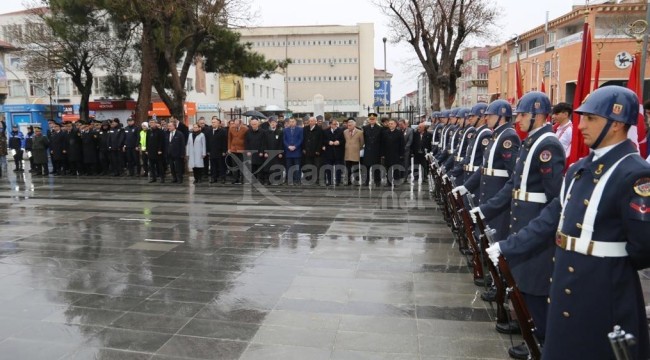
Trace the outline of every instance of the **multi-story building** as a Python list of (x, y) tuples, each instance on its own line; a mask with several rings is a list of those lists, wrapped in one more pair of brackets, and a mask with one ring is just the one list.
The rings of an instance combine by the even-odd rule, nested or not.
[(462, 49), (459, 53), (459, 58), (463, 59), (462, 73), (461, 77), (457, 79), (457, 84), (456, 105), (463, 107), (470, 107), (479, 102), (485, 102), (489, 101), (488, 88), (489, 57), (488, 54), (490, 47), (474, 47)]
[[(600, 73), (598, 86), (613, 84), (625, 85), (629, 76), (632, 56), (638, 48), (636, 41), (627, 32), (633, 21), (645, 19), (646, 3), (638, 0), (611, 4), (589, 5), (587, 13), (585, 6), (576, 6), (570, 12), (521, 34), (517, 37), (489, 50), (489, 64), (488, 89), (491, 99), (500, 98), (509, 100), (514, 103), (516, 99), (515, 68), (518, 48), (523, 80), (523, 91), (541, 90), (543, 81), (546, 92), (554, 104), (562, 101), (573, 102), (581, 56), (581, 46), (584, 22), (588, 21), (592, 34), (592, 71), (594, 71), (598, 57), (600, 57)], [(648, 78), (650, 69), (646, 68), (645, 79), (645, 99), (650, 93)]]
[[(262, 110), (268, 107), (281, 108), (285, 106), (284, 91), (285, 83), (283, 74), (272, 74), (270, 78), (242, 78), (205, 72), (192, 65), (186, 82), (187, 102), (196, 103), (197, 116), (209, 117), (214, 115), (228, 118), (252, 109)], [(5, 70), (8, 90), (6, 104), (15, 104), (48, 103), (51, 95), (55, 104), (65, 105), (66, 109), (76, 109), (81, 97), (79, 92), (72, 82), (70, 76), (60, 71), (53, 70), (49, 79), (32, 79), (22, 66), (21, 54), (18, 50), (4, 53)], [(28, 23), (35, 20), (32, 10), (0, 14), (0, 41), (4, 41), (12, 45), (20, 46), (20, 39), (15, 38), (15, 34), (30, 31)], [(94, 67), (93, 72), (94, 79), (91, 100), (105, 99), (107, 95), (103, 87), (108, 72), (100, 67)], [(126, 74), (131, 80), (139, 81), (140, 73)], [(237, 86), (232, 80), (239, 81), (239, 94), (234, 90)], [(133, 93), (132, 98), (137, 99), (137, 93)], [(0, 85), (0, 96), (3, 91)], [(154, 92), (153, 97), (157, 97)]]
[(418, 75), (417, 82), (417, 93), (419, 98), (418, 107), (418, 115), (423, 116), (427, 116), (431, 114), (431, 99), (429, 95), (430, 85), (426, 72), (423, 72)]
[(405, 95), (401, 98), (391, 104), (391, 115), (393, 118), (406, 119), (410, 121), (410, 124), (415, 124), (420, 117), (419, 110), (419, 95), (417, 89)]
[(286, 70), (284, 91), (287, 109), (296, 114), (318, 114), (322, 112), (344, 113), (349, 116), (365, 115), (369, 106), (373, 105), (374, 55), (374, 28), (372, 23), (361, 23), (353, 26), (304, 26), (244, 28), (239, 30), (242, 41), (251, 43), (253, 49), (271, 59), (281, 61), (287, 59), (292, 60)]

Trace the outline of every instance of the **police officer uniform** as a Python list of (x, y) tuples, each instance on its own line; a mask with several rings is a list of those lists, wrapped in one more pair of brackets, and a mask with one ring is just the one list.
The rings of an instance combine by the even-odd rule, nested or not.
[[(512, 246), (503, 246), (502, 250), (505, 256), (527, 256), (542, 249), (556, 230), (556, 234), (553, 275), (550, 279), (550, 289), (546, 337), (542, 359), (554, 360), (575, 359), (610, 359), (614, 356), (606, 335), (618, 324), (627, 332), (635, 335), (638, 342), (631, 350), (630, 359), (646, 359), (650, 356), (646, 315), (638, 270), (650, 267), (650, 210), (650, 166), (638, 155), (635, 145), (627, 139), (610, 146), (598, 148), (600, 141), (611, 125), (607, 125), (592, 146), (593, 152), (570, 167), (566, 175), (559, 197), (546, 207), (540, 216), (517, 234)], [(593, 114), (607, 119), (609, 124), (615, 121), (634, 126), (637, 122), (639, 105), (636, 93), (620, 86), (607, 86), (594, 91), (576, 111), (582, 114)]]

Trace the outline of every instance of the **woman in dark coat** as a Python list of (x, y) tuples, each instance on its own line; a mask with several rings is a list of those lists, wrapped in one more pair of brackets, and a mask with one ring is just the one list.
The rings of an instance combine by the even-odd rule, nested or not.
[(392, 119), (388, 123), (388, 129), (383, 131), (381, 135), (380, 146), (381, 156), (383, 160), (384, 167), (387, 172), (388, 185), (392, 185), (395, 180), (398, 180), (399, 171), (404, 170), (399, 168), (403, 163), (404, 137), (402, 131), (398, 130), (396, 121)]

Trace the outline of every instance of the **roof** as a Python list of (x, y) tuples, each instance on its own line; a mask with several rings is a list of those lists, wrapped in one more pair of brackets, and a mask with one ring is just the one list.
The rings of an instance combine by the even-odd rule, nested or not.
[(0, 16), (26, 15), (33, 14), (35, 13), (40, 14), (42, 14), (50, 11), (48, 7), (37, 7), (35, 8), (31, 8), (0, 14)]
[(0, 40), (0, 50), (16, 50), (20, 49), (14, 46), (10, 43), (5, 41)]

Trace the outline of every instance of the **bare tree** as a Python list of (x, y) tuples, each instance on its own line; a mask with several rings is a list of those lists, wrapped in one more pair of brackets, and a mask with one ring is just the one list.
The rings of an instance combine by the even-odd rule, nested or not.
[(93, 79), (93, 68), (98, 65), (110, 50), (113, 43), (111, 39), (110, 28), (103, 19), (106, 14), (96, 11), (92, 4), (80, 0), (73, 4), (62, 0), (41, 0), (40, 4), (47, 7), (33, 7), (23, 27), (16, 28), (20, 33), (14, 36), (22, 50), (22, 65), (29, 77), (42, 85), (53, 88), (55, 87), (54, 81), (58, 72), (62, 72), (68, 74), (81, 95), (80, 106), (80, 120), (88, 120), (88, 102), (92, 93)]
[(441, 95), (445, 108), (452, 107), (457, 91), (456, 79), (461, 76), (462, 59), (457, 59), (458, 52), (469, 37), (488, 37), (499, 14), (499, 9), (489, 0), (375, 0), (375, 4), (381, 8), (384, 13), (390, 17), (393, 28), (392, 40), (396, 42), (405, 41), (411, 45), (429, 80), (429, 94), (432, 110), (437, 111), (441, 108)]

